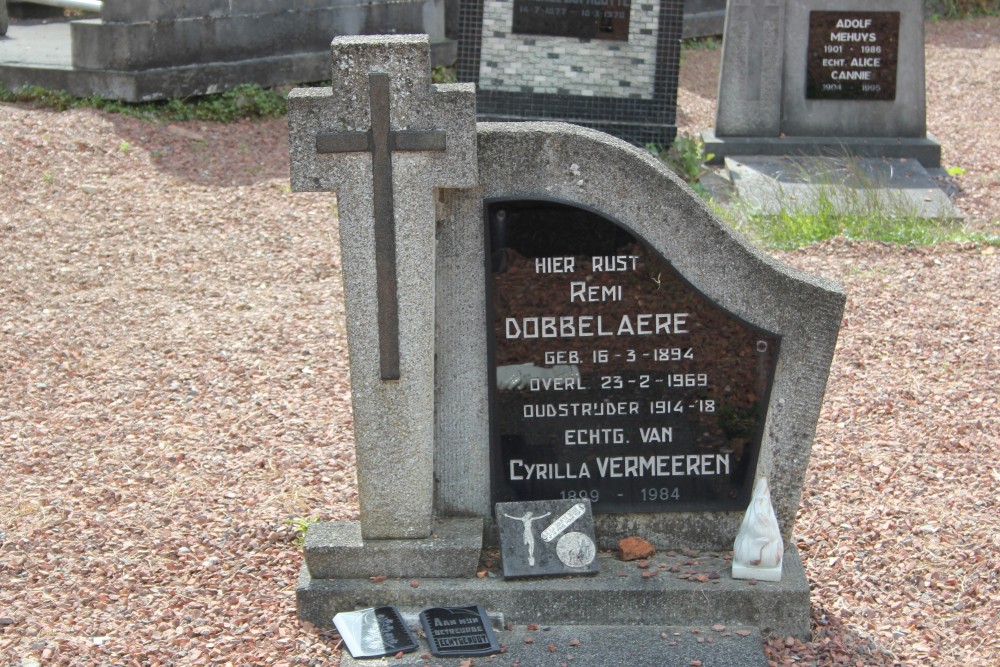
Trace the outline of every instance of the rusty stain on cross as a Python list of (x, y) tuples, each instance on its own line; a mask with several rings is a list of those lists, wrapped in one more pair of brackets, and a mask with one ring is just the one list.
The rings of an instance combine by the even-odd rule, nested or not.
[(316, 149), (319, 154), (362, 152), (368, 152), (372, 154), (374, 223), (380, 370), (382, 381), (400, 380), (399, 327), (399, 308), (397, 287), (395, 223), (393, 194), (392, 153), (399, 151), (446, 151), (446, 132), (442, 130), (392, 130), (390, 122), (390, 103), (389, 74), (376, 72), (369, 74), (369, 87), (371, 126), (368, 132), (334, 132), (316, 134)]

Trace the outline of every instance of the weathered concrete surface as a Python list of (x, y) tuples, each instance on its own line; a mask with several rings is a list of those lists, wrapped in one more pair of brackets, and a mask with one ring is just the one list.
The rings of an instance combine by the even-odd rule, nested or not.
[[(497, 641), (507, 649), (504, 653), (485, 658), (479, 658), (473, 663), (501, 666), (522, 665), (526, 667), (559, 667), (568, 664), (578, 667), (610, 667), (620, 665), (631, 667), (688, 667), (694, 664), (731, 667), (767, 667), (760, 631), (756, 628), (730, 627), (717, 631), (708, 626), (696, 627), (678, 627), (619, 625), (627, 620), (619, 618), (616, 625), (545, 626), (544, 630), (528, 630), (523, 624), (511, 630), (494, 630)], [(355, 660), (345, 651), (341, 658), (341, 667), (382, 667), (439, 665), (443, 667), (457, 667), (464, 663), (462, 658), (420, 658), (430, 650), (425, 640), (420, 638), (420, 649), (401, 657)]]
[(726, 157), (726, 167), (740, 197), (750, 212), (773, 215), (781, 211), (814, 209), (821, 200), (825, 199), (844, 211), (884, 210), (918, 218), (956, 220), (963, 216), (920, 162), (915, 160), (764, 157)]
[(435, 520), (430, 538), (421, 539), (362, 540), (360, 522), (341, 522), (319, 523), (309, 527), (304, 546), (305, 564), (314, 579), (364, 578), (380, 575), (392, 577), (469, 577), (475, 572), (482, 546), (483, 522), (478, 518)]
[[(415, 583), (410, 576), (376, 583), (367, 579), (321, 580), (311, 579), (306, 568), (301, 571), (296, 591), (299, 618), (324, 627), (332, 627), (332, 616), (340, 611), (390, 604), (407, 613), (426, 608), (474, 602), (516, 624), (614, 625), (626, 620), (637, 625), (703, 625), (752, 626), (761, 628), (766, 634), (792, 635), (806, 640), (810, 635), (809, 588), (797, 550), (793, 547), (785, 552), (782, 582), (751, 582), (732, 579), (728, 564), (720, 558), (698, 558), (698, 569), (718, 578), (702, 581), (682, 579), (668, 570), (658, 570), (656, 557), (647, 571), (603, 553), (600, 557), (600, 573), (595, 576), (508, 580), (499, 577), (421, 578)], [(643, 577), (642, 572), (657, 571), (657, 576)]]

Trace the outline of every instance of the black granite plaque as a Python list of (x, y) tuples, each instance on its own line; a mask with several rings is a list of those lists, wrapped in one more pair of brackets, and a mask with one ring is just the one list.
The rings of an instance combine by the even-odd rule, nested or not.
[(498, 503), (494, 509), (500, 540), (504, 577), (508, 578), (582, 574), (596, 574), (599, 570), (591, 504), (588, 498), (580, 499)]
[(808, 99), (861, 100), (895, 100), (900, 16), (899, 12), (837, 11), (811, 11), (810, 16), (807, 58), (806, 95)]
[(395, 607), (391, 606), (378, 607), (335, 614), (333, 621), (351, 655), (356, 658), (377, 657), (416, 650), (418, 644)]
[(491, 465), (493, 502), (557, 499), (589, 499), (595, 512), (652, 512), (744, 509), (749, 499), (763, 431), (765, 412), (778, 354), (779, 338), (729, 314), (689, 284), (664, 257), (615, 222), (589, 211), (563, 204), (543, 201), (495, 201), (487, 204), (491, 323)]
[(630, 12), (630, 0), (513, 0), (512, 33), (624, 41), (628, 40)]
[(433, 655), (439, 657), (474, 656), (492, 655), (501, 651), (500, 647), (491, 628), (487, 614), (481, 606), (473, 606), (432, 608), (420, 611), (420, 619)]

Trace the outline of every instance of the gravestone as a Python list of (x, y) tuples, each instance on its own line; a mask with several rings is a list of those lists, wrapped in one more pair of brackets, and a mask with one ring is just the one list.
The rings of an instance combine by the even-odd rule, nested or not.
[[(521, 626), (499, 641), (510, 644), (528, 622), (570, 626), (599, 642), (613, 636), (649, 646), (650, 655), (635, 656), (634, 664), (663, 664), (661, 637), (664, 626), (752, 626), (777, 635), (809, 635), (809, 588), (791, 536), (844, 302), (839, 286), (785, 267), (746, 244), (713, 215), (697, 196), (651, 155), (605, 133), (562, 123), (475, 123), (471, 85), (431, 85), (427, 38), (402, 36), (335, 39), (333, 88), (292, 91), (288, 100), (293, 187), (338, 192), (358, 468), (360, 522), (319, 523), (308, 531), (297, 595), (299, 617), (325, 627), (338, 611), (393, 605), (405, 613), (474, 603)], [(502, 579), (493, 555), (480, 562), (480, 547), (497, 547), (499, 502), (520, 503), (508, 513), (525, 542), (575, 532), (579, 504), (592, 506), (597, 573), (579, 577)], [(726, 556), (738, 531), (755, 479), (766, 478), (785, 545), (782, 581), (751, 586), (733, 579)], [(622, 537), (642, 535), (660, 549), (648, 571), (620, 562), (610, 552)], [(590, 550), (575, 536), (567, 542), (571, 568)], [(386, 281), (392, 272), (379, 256), (395, 257), (396, 281)], [(553, 507), (530, 515), (524, 508), (539, 502)], [(380, 319), (385, 300), (399, 317)], [(398, 349), (399, 366), (382, 362)]]
[(940, 167), (940, 146), (926, 131), (923, 13), (922, 3), (900, 0), (731, 0), (727, 10), (716, 128), (703, 134), (705, 149), (719, 161), (728, 156), (793, 155), (916, 159), (925, 167)]
[[(132, 0), (95, 0), (90, 11), (97, 12), (71, 21), (21, 23), (11, 27), (11, 43), (0, 46), (0, 82), (11, 90), (27, 84), (68, 91), (83, 97), (96, 95), (133, 102), (216, 93), (247, 83), (269, 86), (328, 79), (329, 42), (337, 35), (397, 33), (429, 33), (436, 64), (452, 64), (456, 59), (456, 43), (445, 36), (445, 0), (157, 0), (151, 3)], [(11, 8), (38, 7), (62, 15), (62, 8), (14, 3)]]
[(482, 120), (563, 120), (605, 131), (642, 146), (650, 141), (669, 147), (677, 130), (675, 117), (684, 1), (680, 0), (653, 0), (637, 3), (626, 0), (460, 0), (457, 78), (477, 84), (478, 117)]

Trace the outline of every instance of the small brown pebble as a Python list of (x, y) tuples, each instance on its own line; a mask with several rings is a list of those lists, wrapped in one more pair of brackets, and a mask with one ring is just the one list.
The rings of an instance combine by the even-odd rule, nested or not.
[(409, 586), (413, 588), (417, 588), (420, 586), (420, 582), (416, 580), (410, 582)]
[(693, 660), (689, 663), (690, 667), (701, 667), (703, 663), (699, 660)]
[(648, 560), (639, 560), (636, 564), (639, 569), (644, 569), (648, 568), (650, 564)]
[(751, 630), (741, 629), (736, 631), (736, 634), (740, 636), (745, 637), (749, 636), (751, 634)]
[(621, 539), (618, 544), (619, 558), (624, 561), (629, 561), (649, 558), (656, 553), (655, 547), (645, 539), (636, 536), (632, 536)]
[(425, 660), (430, 660), (433, 656), (429, 653), (425, 652), (425, 653), (420, 654), (420, 659)]
[(525, 637), (523, 641), (526, 644), (533, 644), (535, 640), (534, 639), (533, 637)]
[(554, 653), (558, 650), (556, 645), (552, 644), (548, 644), (546, 648), (550, 653)]
[(573, 639), (569, 641), (569, 646), (572, 647), (577, 647), (581, 646), (581, 641), (578, 639)]
[(536, 631), (540, 628), (538, 624), (531, 623), (533, 624), (528, 624), (527, 629), (530, 631)]
[(758, 581), (755, 579), (749, 579), (748, 581), (748, 585), (755, 586), (757, 585)]
[(404, 652), (402, 651), (400, 651), (395, 654), (395, 659), (402, 659), (404, 656)]
[(793, 647), (795, 644), (795, 639), (790, 636), (785, 639), (785, 646), (789, 647)]
[(381, 583), (387, 580), (387, 576), (385, 575), (377, 575), (370, 577), (370, 580), (375, 583)]
[(726, 628), (727, 627), (723, 624), (717, 624), (712, 626), (712, 630), (717, 632), (721, 632), (725, 630)]

